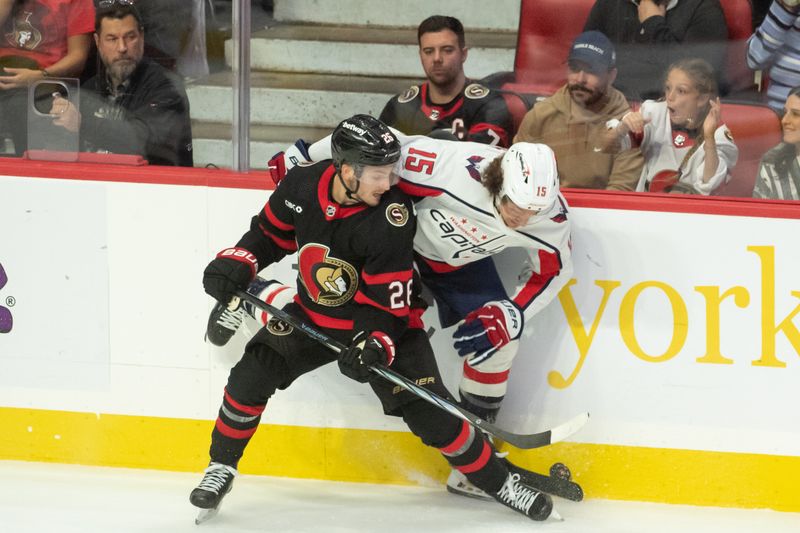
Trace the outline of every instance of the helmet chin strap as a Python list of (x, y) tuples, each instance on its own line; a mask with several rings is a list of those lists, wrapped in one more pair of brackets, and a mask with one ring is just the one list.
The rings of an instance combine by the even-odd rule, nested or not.
[(358, 202), (361, 202), (361, 200), (354, 195), (357, 193), (360, 186), (360, 181), (356, 180), (356, 185), (355, 189), (350, 189), (344, 181), (342, 176), (341, 169), (338, 170), (337, 175), (340, 182), (346, 191), (345, 194), (348, 199), (355, 200)]

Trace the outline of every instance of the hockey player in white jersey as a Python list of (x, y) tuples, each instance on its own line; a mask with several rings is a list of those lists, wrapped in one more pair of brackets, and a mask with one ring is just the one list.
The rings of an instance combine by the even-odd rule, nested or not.
[[(552, 301), (571, 275), (570, 225), (568, 206), (560, 192), (555, 156), (550, 148), (543, 144), (517, 143), (507, 150), (478, 143), (446, 141), (423, 136), (406, 136), (395, 131), (402, 144), (402, 154), (396, 171), (401, 177), (399, 187), (416, 198), (417, 230), (414, 240), (416, 264), (424, 284), (434, 296), (442, 328), (461, 322), (454, 332), (454, 347), (464, 359), (462, 378), (459, 387), (461, 403), (466, 409), (490, 421), (494, 420), (507, 390), (508, 378), (525, 323)], [(508, 248), (522, 248), (527, 254), (527, 260), (518, 277), (519, 283), (512, 295), (507, 295), (491, 257)], [(330, 137), (309, 146), (299, 141), (284, 154), (283, 163), (288, 170), (297, 162), (330, 159)], [(209, 322), (208, 338), (216, 344), (224, 344), (235, 330), (225, 308), (213, 310)], [(477, 497), (484, 497), (454, 470), (448, 482), (448, 490)], [(268, 299), (280, 286), (274, 283), (265, 288), (248, 290)]]

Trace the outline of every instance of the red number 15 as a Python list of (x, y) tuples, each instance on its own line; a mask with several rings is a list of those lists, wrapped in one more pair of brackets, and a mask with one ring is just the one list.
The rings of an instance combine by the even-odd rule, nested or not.
[(405, 169), (416, 172), (423, 172), (428, 175), (432, 174), (435, 161), (434, 161), (437, 156), (436, 153), (422, 151), (411, 147), (408, 151), (408, 157), (406, 157), (404, 164)]

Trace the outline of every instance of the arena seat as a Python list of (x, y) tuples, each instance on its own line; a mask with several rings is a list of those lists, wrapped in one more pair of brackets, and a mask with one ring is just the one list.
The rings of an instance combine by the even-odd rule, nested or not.
[(595, 0), (521, 0), (517, 45), (514, 66), (517, 83), (526, 90), (520, 92), (544, 95), (550, 95), (566, 81), (566, 72), (565, 63), (571, 42), (582, 30), (589, 13)]
[(728, 44), (726, 66), (726, 78), (729, 83), (729, 91), (732, 96), (745, 91), (756, 92), (754, 72), (748, 68), (745, 60), (747, 48), (747, 41), (752, 34), (752, 8), (750, 0), (720, 0), (728, 28)]
[(779, 143), (782, 137), (780, 119), (778, 115), (770, 108), (764, 104), (723, 102), (721, 111), (722, 119), (728, 126), (739, 149), (739, 158), (737, 164), (731, 172), (732, 178), (730, 182), (717, 189), (714, 193), (715, 196), (726, 196), (751, 197), (757, 173), (760, 160), (764, 153)]

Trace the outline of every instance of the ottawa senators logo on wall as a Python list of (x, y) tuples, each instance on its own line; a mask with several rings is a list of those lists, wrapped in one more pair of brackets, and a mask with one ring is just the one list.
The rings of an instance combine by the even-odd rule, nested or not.
[(302, 247), (298, 253), (298, 267), (301, 281), (311, 299), (318, 304), (326, 306), (338, 306), (350, 300), (356, 292), (358, 281), (357, 273), (353, 266), (343, 261), (329, 256), (330, 250), (327, 246), (311, 243)]

